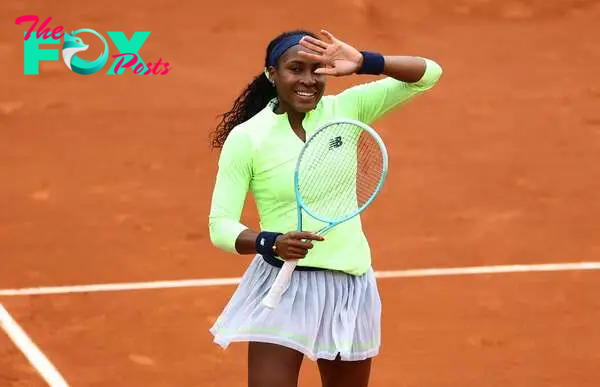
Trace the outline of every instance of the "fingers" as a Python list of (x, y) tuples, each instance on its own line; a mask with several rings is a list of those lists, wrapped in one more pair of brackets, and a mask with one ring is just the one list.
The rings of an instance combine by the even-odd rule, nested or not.
[(321, 32), (321, 34), (325, 36), (331, 43), (335, 42), (337, 40), (331, 33), (324, 29), (322, 29)]
[(330, 75), (334, 76), (338, 74), (337, 71), (323, 56), (309, 53), (304, 51), (299, 51), (298, 54), (303, 57), (307, 59), (321, 63), (325, 65), (329, 65), (331, 67), (323, 67), (319, 68), (314, 71), (315, 74)]
[(311, 53), (304, 51), (298, 51), (298, 54), (303, 57), (310, 60), (322, 63), (326, 62), (325, 58), (321, 55), (319, 55)]
[(308, 251), (305, 249), (300, 248), (291, 246), (287, 249), (288, 253), (297, 255), (301, 256), (305, 256), (306, 255)]
[(306, 41), (301, 41), (300, 44), (303, 48), (311, 52), (308, 53), (324, 54), (327, 50), (323, 48)]
[(300, 44), (306, 47), (318, 52), (322, 52), (326, 50), (328, 48), (328, 44), (318, 39), (316, 39), (310, 36), (305, 36), (300, 40)]
[(299, 231), (292, 231), (280, 237), (278, 248), (280, 250), (280, 256), (285, 259), (303, 259), (311, 248), (315, 247), (311, 241), (322, 241), (325, 239), (321, 236), (311, 232)]
[(302, 259), (306, 257), (307, 251), (307, 250), (291, 247), (287, 250), (287, 257), (291, 259)]
[(311, 232), (303, 231), (299, 231), (291, 233), (291, 238), (295, 239), (304, 240), (308, 240), (323, 241), (324, 237), (320, 235)]
[(314, 71), (316, 74), (331, 75), (337, 75), (337, 71), (335, 68), (331, 67), (322, 67), (320, 68), (319, 68)]
[(313, 248), (314, 247), (312, 243), (310, 242), (306, 242), (302, 240), (290, 239), (287, 244), (290, 247), (292, 247), (304, 250), (308, 250)]

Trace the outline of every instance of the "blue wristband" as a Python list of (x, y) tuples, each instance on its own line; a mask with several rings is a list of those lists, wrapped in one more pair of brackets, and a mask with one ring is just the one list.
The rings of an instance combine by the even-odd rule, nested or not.
[(366, 51), (360, 51), (363, 56), (363, 62), (361, 68), (357, 72), (357, 74), (379, 75), (383, 73), (385, 65), (385, 60), (382, 54)]
[(283, 235), (282, 233), (263, 231), (258, 234), (256, 241), (256, 251), (263, 256), (268, 256), (273, 257), (277, 255), (275, 251), (275, 245), (276, 239), (279, 235)]

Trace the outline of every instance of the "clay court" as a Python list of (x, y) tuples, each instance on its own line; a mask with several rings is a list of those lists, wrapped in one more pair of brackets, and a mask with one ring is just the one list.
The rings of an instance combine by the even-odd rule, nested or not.
[[(444, 75), (435, 88), (374, 124), (390, 152), (390, 172), (382, 193), (363, 217), (377, 271), (391, 276), (379, 280), (383, 307), (383, 347), (373, 366), (371, 386), (432, 387), (596, 387), (600, 380), (600, 149), (599, 3), (589, 0), (456, 0), (354, 0), (208, 3), (185, 1), (46, 2), (12, 0), (0, 4), (0, 303), (71, 386), (187, 387), (198, 386), (246, 386), (246, 344), (235, 344), (225, 351), (214, 345), (208, 330), (234, 290), (234, 285), (204, 282), (156, 284), (160, 281), (238, 278), (251, 258), (221, 253), (209, 243), (207, 218), (218, 153), (209, 149), (208, 134), (245, 85), (261, 71), (265, 46), (278, 32), (299, 27), (328, 30), (357, 47), (386, 53), (428, 56), (443, 65)], [(145, 61), (168, 60), (173, 68), (166, 76), (106, 75), (106, 70), (85, 77), (72, 72), (61, 61), (41, 62), (39, 75), (23, 75), (23, 26), (14, 25), (16, 17), (29, 14), (53, 18), (48, 27), (89, 28), (103, 34), (107, 31), (152, 31), (139, 53)], [(0, 386), (46, 386), (46, 381), (8, 334), (0, 331)], [(100, 291), (77, 285), (142, 283), (151, 289)], [(300, 386), (320, 386), (315, 363), (304, 360)], [(331, 78), (327, 91), (334, 94), (349, 85), (376, 77)], [(83, 34), (91, 48), (79, 56), (90, 61), (100, 54), (99, 38)], [(243, 220), (254, 227), (257, 222), (251, 199)], [(449, 277), (447, 268), (479, 267), (477, 274), (461, 269)], [(36, 294), (37, 287), (58, 287)], [(118, 51), (110, 40), (111, 54)]]

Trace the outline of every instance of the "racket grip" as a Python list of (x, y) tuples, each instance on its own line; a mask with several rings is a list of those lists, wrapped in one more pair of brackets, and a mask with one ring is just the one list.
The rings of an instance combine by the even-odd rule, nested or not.
[(263, 305), (271, 309), (275, 308), (278, 305), (285, 290), (297, 265), (298, 260), (286, 260), (283, 264), (277, 276), (268, 293), (265, 297), (262, 302)]

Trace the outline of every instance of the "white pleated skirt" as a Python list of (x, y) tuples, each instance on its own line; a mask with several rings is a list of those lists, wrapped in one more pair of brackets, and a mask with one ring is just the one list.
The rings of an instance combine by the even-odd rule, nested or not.
[(297, 350), (312, 360), (320, 359), (334, 360), (339, 354), (342, 360), (355, 361), (373, 357), (379, 352), (381, 337), (381, 303), (374, 274), (372, 270), (359, 277), (336, 271), (295, 271), (280, 304), (274, 309), (265, 308), (261, 303), (275, 279), (280, 269), (265, 262), (261, 255), (256, 255), (250, 264), (233, 296), (210, 330), (214, 337), (214, 342), (224, 348), (233, 342), (263, 342), (277, 344)]

